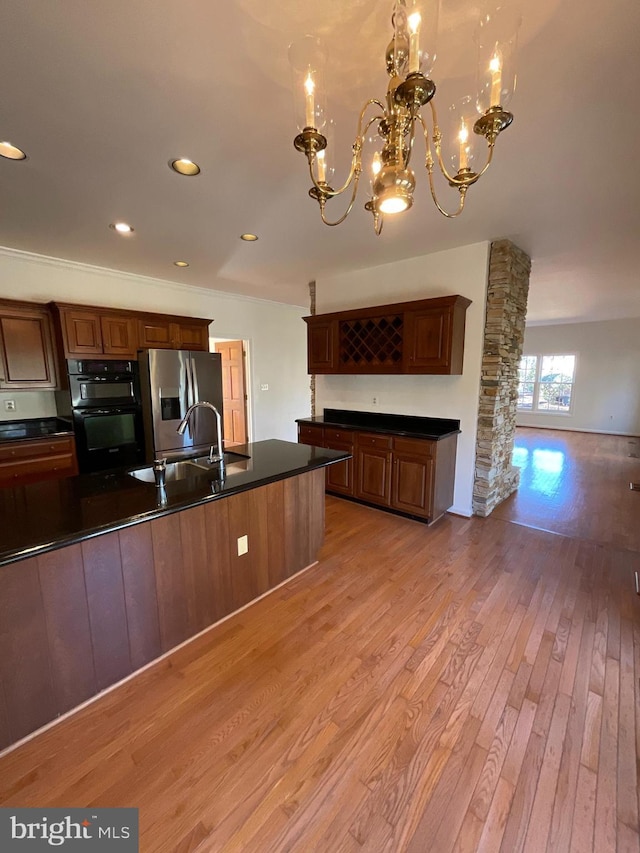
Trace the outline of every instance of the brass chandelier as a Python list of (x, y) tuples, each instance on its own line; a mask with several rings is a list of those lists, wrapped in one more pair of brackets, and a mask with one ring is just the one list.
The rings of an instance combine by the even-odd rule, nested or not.
[[(385, 102), (374, 98), (367, 100), (360, 111), (349, 172), (344, 184), (335, 190), (330, 183), (333, 172), (329, 157), (332, 147), (328, 139), (332, 123), (328, 121), (325, 104), (324, 77), (325, 54), (320, 39), (308, 35), (290, 46), (289, 58), (293, 73), (298, 132), (294, 140), (295, 148), (306, 155), (313, 185), (308, 194), (318, 202), (322, 221), (329, 226), (339, 225), (347, 218), (354, 205), (363, 169), (363, 151), (366, 143), (373, 142), (377, 149), (371, 160), (371, 195), (363, 207), (372, 213), (375, 233), (380, 235), (385, 215), (402, 212), (412, 206), (416, 180), (411, 167), (415, 138), (422, 131), (426, 147), (425, 166), (434, 203), (443, 216), (454, 218), (463, 211), (468, 190), (489, 169), (498, 135), (512, 123), (513, 115), (507, 109), (515, 87), (515, 56), (519, 18), (509, 7), (496, 8), (480, 16), (476, 33), (478, 64), (476, 97), (466, 96), (449, 108), (454, 127), (451, 167), (447, 169), (443, 152), (443, 135), (439, 127), (434, 100), (436, 88), (429, 76), (436, 56), (435, 49), (440, 0), (395, 0), (392, 13), (393, 36), (386, 52), (386, 68), (389, 78)], [(458, 208), (449, 213), (439, 204), (434, 184), (434, 168), (436, 164), (449, 185), (458, 191)], [(351, 189), (347, 210), (332, 222), (326, 216), (327, 201)], [(486, 163), (476, 171), (473, 167), (473, 140), (470, 129), (487, 141)], [(427, 103), (431, 111), (431, 133), (421, 110)], [(372, 127), (377, 136), (375, 141), (371, 139)]]

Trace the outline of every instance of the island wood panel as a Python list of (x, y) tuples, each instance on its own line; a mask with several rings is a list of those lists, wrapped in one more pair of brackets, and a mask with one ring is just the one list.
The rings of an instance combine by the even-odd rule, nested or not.
[(161, 641), (162, 649), (166, 651), (182, 642), (187, 636), (187, 609), (180, 522), (179, 514), (172, 514), (152, 520), (151, 525)]
[[(0, 748), (9, 745), (121, 679), (312, 563), (324, 539), (324, 469), (320, 469), (93, 538), (0, 568), (0, 630)], [(237, 536), (249, 535), (249, 554), (237, 556)]]
[(11, 741), (16, 741), (56, 717), (55, 697), (50, 669), (50, 658), (43, 603), (40, 588), (37, 559), (31, 558), (22, 562), (19, 567), (10, 565), (3, 568), (0, 574), (0, 664), (1, 680), (3, 684)]
[(289, 550), (286, 546), (287, 539), (285, 535), (285, 488), (292, 480), (283, 480), (267, 486), (268, 526), (268, 561), (269, 583), (270, 587), (276, 586), (288, 577), (287, 555)]
[(228, 507), (228, 500), (217, 500), (203, 506), (207, 533), (208, 563), (212, 576), (213, 612), (213, 620), (217, 621), (234, 610), (231, 577), (231, 567), (229, 550), (226, 546), (229, 528)]
[(214, 585), (215, 561), (215, 542), (210, 561), (208, 550), (206, 522), (204, 505), (186, 511), (179, 514), (183, 560), (187, 628), (189, 635), (196, 634), (215, 621), (215, 589)]
[(1, 677), (0, 680), (0, 750), (9, 745), (12, 740), (10, 731), (9, 720), (6, 704), (4, 687)]
[(57, 713), (62, 713), (78, 705), (98, 691), (92, 644), (82, 550), (79, 544), (63, 550), (46, 553), (37, 558), (40, 585), (43, 603)]
[[(269, 564), (266, 492), (259, 496), (256, 489), (231, 496), (228, 500), (229, 524), (228, 546), (231, 574), (231, 585), (233, 609), (237, 609), (269, 589)], [(238, 539), (247, 535), (248, 545), (248, 553), (238, 555)]]
[(86, 540), (81, 544), (94, 659), (98, 689), (101, 690), (122, 679), (132, 671), (129, 646), (125, 599), (119, 539), (116, 531)]
[(130, 659), (134, 671), (162, 654), (158, 611), (157, 594), (151, 528), (149, 524), (142, 524), (122, 529), (118, 534), (120, 546), (128, 630)]

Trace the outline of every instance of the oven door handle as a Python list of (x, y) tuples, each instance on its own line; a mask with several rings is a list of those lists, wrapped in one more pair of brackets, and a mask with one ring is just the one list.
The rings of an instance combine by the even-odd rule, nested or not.
[(104, 415), (119, 414), (131, 412), (135, 412), (135, 409), (111, 408), (113, 409), (98, 409), (76, 410), (81, 416), (85, 417), (95, 415)]

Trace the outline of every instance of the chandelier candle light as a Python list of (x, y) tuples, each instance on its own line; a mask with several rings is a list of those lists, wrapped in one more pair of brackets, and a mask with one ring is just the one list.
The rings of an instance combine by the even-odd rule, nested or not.
[[(389, 78), (385, 102), (374, 98), (367, 100), (360, 111), (349, 173), (342, 187), (335, 189), (328, 183), (333, 173), (329, 159), (332, 153), (328, 138), (324, 83), (325, 56), (320, 40), (310, 35), (291, 45), (289, 55), (294, 77), (294, 90), (304, 96), (295, 100), (299, 132), (294, 141), (295, 148), (306, 155), (313, 185), (308, 194), (318, 202), (322, 221), (328, 225), (338, 225), (344, 221), (353, 208), (363, 167), (363, 150), (368, 131), (374, 126), (380, 143), (372, 158), (372, 195), (363, 206), (372, 213), (376, 235), (382, 231), (384, 215), (402, 212), (412, 206), (416, 175), (410, 166), (416, 134), (423, 133), (426, 151), (425, 164), (433, 201), (444, 216), (452, 218), (462, 213), (468, 189), (485, 173), (491, 162), (497, 136), (512, 123), (513, 115), (507, 109), (515, 87), (515, 56), (520, 18), (514, 9), (504, 6), (481, 15), (476, 36), (478, 59), (477, 98), (466, 97), (450, 109), (457, 117), (453, 172), (445, 167), (442, 151), (442, 136), (433, 99), (437, 89), (430, 76), (436, 56), (435, 48), (440, 0), (395, 0), (392, 17), (393, 37), (386, 51), (386, 68)], [(434, 167), (436, 163), (449, 185), (459, 191), (458, 208), (450, 214), (439, 205), (434, 186)], [(345, 213), (334, 222), (325, 218), (327, 201), (351, 188), (351, 197)], [(487, 142), (486, 164), (478, 172), (469, 165), (473, 158), (470, 128)], [(431, 111), (431, 132), (421, 110), (427, 103)]]

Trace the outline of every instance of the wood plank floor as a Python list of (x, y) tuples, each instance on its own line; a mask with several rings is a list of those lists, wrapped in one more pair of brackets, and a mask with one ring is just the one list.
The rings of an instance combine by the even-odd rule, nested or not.
[(634, 594), (633, 574), (640, 569), (640, 552), (530, 528), (498, 518), (468, 519), (448, 516), (432, 528), (333, 498), (327, 498), (327, 539), (319, 564), (115, 691), (0, 759), (0, 804), (7, 806), (136, 806), (140, 809), (141, 851), (197, 851), (429, 853), (476, 851), (577, 851), (639, 851), (638, 761), (640, 742), (640, 598)]

